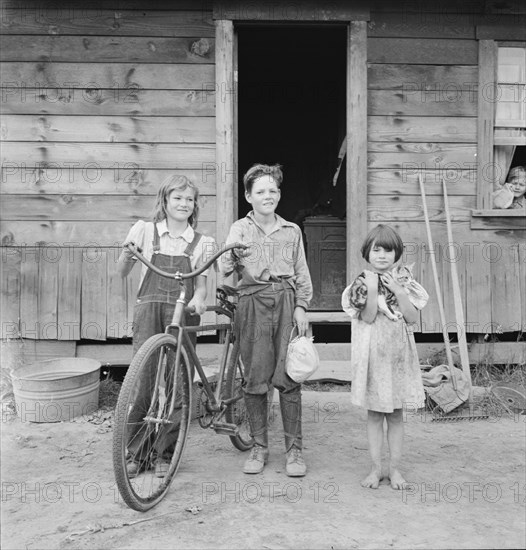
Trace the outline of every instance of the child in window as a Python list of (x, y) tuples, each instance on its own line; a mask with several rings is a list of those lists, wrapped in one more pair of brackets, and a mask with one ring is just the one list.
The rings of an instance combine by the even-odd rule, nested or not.
[(518, 209), (526, 207), (526, 201), (525, 197), (526, 189), (526, 167), (522, 166), (516, 166), (510, 170), (507, 182), (498, 190), (493, 193), (493, 203), (495, 208), (500, 209)]

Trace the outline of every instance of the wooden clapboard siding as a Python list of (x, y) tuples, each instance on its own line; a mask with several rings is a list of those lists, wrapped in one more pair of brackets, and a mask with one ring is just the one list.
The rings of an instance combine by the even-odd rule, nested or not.
[(215, 161), (215, 144), (202, 143), (198, 144), (167, 144), (163, 143), (151, 144), (146, 142), (125, 144), (115, 143), (93, 143), (85, 147), (83, 143), (25, 142), (3, 142), (1, 150), (1, 161), (3, 165), (7, 163), (30, 166), (46, 165), (53, 163), (66, 167), (71, 162), (73, 167), (78, 166), (90, 166), (103, 169), (111, 169), (127, 163), (135, 163), (141, 168), (149, 168), (202, 169), (204, 164), (212, 165)]
[(116, 82), (114, 89), (79, 89), (64, 87), (28, 88), (21, 83), (12, 83), (12, 86), (0, 89), (0, 113), (5, 114), (79, 115), (90, 116), (104, 115), (109, 116), (213, 116), (215, 112), (215, 98), (214, 87), (206, 85), (196, 90), (150, 90), (140, 89), (133, 85), (122, 85)]
[(36, 115), (3, 115), (1, 122), (1, 141), (81, 142), (113, 142), (184, 143), (212, 143), (215, 138), (215, 117), (156, 117), (134, 116), (129, 117), (113, 116), (96, 116), (82, 117), (78, 116)]
[[(3, 246), (29, 246), (50, 244), (54, 246), (100, 247), (117, 246), (123, 242), (133, 222), (97, 221), (84, 220), (80, 221), (2, 221), (0, 223), (0, 241)], [(197, 229), (206, 235), (215, 236), (215, 222), (200, 222)]]
[(442, 178), (444, 178), (447, 185), (448, 195), (475, 195), (476, 185), (476, 170), (461, 170), (453, 168), (449, 169), (423, 170), (417, 166), (412, 169), (401, 170), (391, 169), (369, 169), (368, 174), (368, 195), (381, 195), (387, 192), (394, 195), (419, 195), (419, 189), (418, 176), (421, 175), (425, 185), (426, 195), (442, 195)]
[(478, 79), (476, 65), (440, 65), (436, 64), (426, 65), (378, 63), (370, 63), (368, 65), (368, 86), (369, 90), (378, 89), (401, 89), (413, 92), (431, 90), (442, 90), (444, 94), (448, 92), (468, 92), (468, 97), (476, 99)]
[(405, 89), (401, 90), (370, 90), (368, 96), (368, 115), (388, 115), (392, 116), (415, 115), (432, 117), (436, 116), (440, 117), (447, 116), (455, 117), (459, 116), (470, 117), (476, 117), (477, 100), (471, 92), (464, 92), (455, 89), (447, 90), (426, 90)]
[[(142, 7), (143, 9), (122, 9), (122, 4), (113, 9), (105, 3), (104, 9), (89, 9), (89, 5), (78, 3), (69, 9), (62, 4), (51, 6), (39, 2), (32, 8), (25, 5), (15, 4), (12, 8), (4, 6), (2, 17), (2, 33), (18, 35), (43, 35), (118, 36), (186, 37), (199, 36), (215, 37), (211, 11), (203, 10), (199, 3), (193, 2), (188, 11), (177, 11), (177, 6), (173, 3), (165, 9), (153, 11), (155, 5)], [(131, 3), (126, 2), (125, 8)]]
[(215, 53), (214, 38), (198, 37), (161, 38), (139, 37), (114, 37), (98, 36), (94, 37), (76, 36), (32, 36), (28, 37), (12, 36), (3, 36), (0, 41), (0, 61), (5, 62), (11, 61), (18, 62), (37, 62), (48, 61), (56, 63), (69, 62), (76, 62), (80, 60), (89, 60), (89, 62), (146, 63), (188, 63), (192, 64), (213, 63)]
[[(0, 216), (4, 222), (25, 220), (32, 221), (72, 221), (86, 219), (103, 222), (109, 220), (126, 222), (149, 218), (155, 204), (155, 196), (117, 195), (107, 195), (102, 198), (98, 195), (34, 195), (3, 195), (0, 207)], [(209, 196), (200, 198), (200, 208), (199, 219), (204, 222), (213, 222), (215, 218), (215, 211), (216, 205), (215, 196)]]
[(21, 263), (21, 281), (20, 304), (20, 336), (23, 338), (40, 339), (40, 333), (38, 323), (38, 299), (35, 299), (36, 291), (40, 288), (39, 281), (39, 267), (40, 263), (39, 258), (40, 253), (37, 247), (29, 251), (25, 250), (23, 260)]
[(477, 121), (476, 117), (446, 116), (374, 116), (370, 115), (368, 119), (368, 137), (369, 141), (422, 142), (454, 142), (475, 143), (477, 132)]
[(368, 142), (368, 158), (369, 168), (402, 168), (406, 170), (423, 169), (472, 169), (476, 167), (476, 153), (477, 149), (475, 144), (455, 143), (401, 143), (379, 142)]
[(43, 61), (34, 63), (3, 62), (0, 67), (0, 75), (3, 88), (23, 87), (34, 88), (59, 88), (88, 89), (87, 97), (96, 100), (99, 89), (129, 90), (133, 87), (150, 89), (201, 90), (213, 89), (214, 79), (214, 66), (210, 64), (190, 64), (84, 63), (52, 63)]
[[(380, 223), (391, 222), (401, 220), (420, 221), (424, 221), (422, 202), (419, 195), (377, 195), (370, 203), (368, 207), (368, 217), (370, 221), (374, 221)], [(469, 221), (471, 209), (475, 207), (475, 198), (472, 196), (455, 196), (450, 197), (449, 203), (451, 219), (455, 221)], [(444, 217), (443, 197), (439, 196), (428, 196), (427, 201), (429, 220), (442, 220)]]
[(68, 193), (72, 194), (121, 195), (133, 194), (138, 195), (154, 195), (163, 181), (168, 177), (175, 175), (185, 176), (198, 187), (202, 195), (214, 195), (216, 188), (216, 168), (215, 163), (204, 166), (203, 170), (153, 169), (143, 169), (135, 162), (131, 163), (117, 164), (114, 168), (104, 169), (88, 164), (81, 168), (75, 168), (71, 165), (65, 166), (52, 165), (48, 166), (32, 167), (24, 163), (19, 164), (7, 162), (2, 169), (0, 178), (2, 183), (0, 187), (0, 194), (61, 194)]
[(372, 63), (397, 63), (455, 65), (475, 65), (477, 61), (477, 42), (473, 40), (462, 40), (450, 39), (440, 40), (424, 38), (373, 38), (368, 39), (368, 61)]

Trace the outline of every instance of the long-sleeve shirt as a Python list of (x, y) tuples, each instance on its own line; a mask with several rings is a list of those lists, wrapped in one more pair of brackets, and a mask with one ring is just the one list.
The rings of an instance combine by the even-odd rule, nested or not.
[(295, 224), (276, 215), (276, 224), (270, 233), (266, 234), (256, 221), (252, 211), (245, 217), (232, 224), (227, 239), (226, 245), (236, 242), (250, 245), (250, 252), (247, 256), (241, 257), (236, 256), (235, 252), (223, 255), (219, 265), (221, 270), (226, 277), (236, 270), (239, 276), (238, 289), (241, 295), (254, 293), (263, 285), (285, 280), (295, 289), (295, 306), (300, 306), (307, 309), (312, 298), (312, 284), (307, 262), (300, 228)]

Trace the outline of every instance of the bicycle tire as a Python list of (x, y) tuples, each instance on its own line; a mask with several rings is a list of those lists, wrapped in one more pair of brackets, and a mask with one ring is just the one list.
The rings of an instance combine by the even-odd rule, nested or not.
[[(239, 433), (229, 437), (234, 447), (241, 451), (246, 451), (252, 448), (254, 444), (254, 440), (250, 434), (250, 429), (244, 399), (244, 397), (228, 405), (224, 415), (228, 423), (236, 424), (239, 428)], [(233, 346), (225, 375), (224, 390), (224, 398), (228, 399), (241, 393), (241, 388), (244, 381), (244, 368), (240, 356), (239, 344), (237, 340)]]
[[(186, 442), (191, 416), (191, 370), (188, 355), (183, 346), (181, 353), (181, 360), (176, 370), (172, 368), (177, 348), (177, 339), (171, 334), (158, 334), (149, 338), (138, 351), (132, 361), (122, 386), (115, 411), (113, 442), (113, 464), (117, 487), (125, 503), (132, 509), (143, 512), (152, 508), (164, 498), (178, 469)], [(166, 453), (166, 439), (171, 442), (169, 448), (170, 458), (163, 456), (169, 464), (165, 477), (155, 477), (154, 463), (159, 454)], [(128, 473), (127, 463), (132, 445), (136, 447), (134, 458), (138, 466), (138, 475)], [(173, 391), (173, 374), (177, 375), (176, 393), (176, 407), (171, 419), (167, 418), (169, 405)], [(149, 418), (154, 420), (146, 421), (146, 411), (150, 411)], [(156, 386), (157, 371), (161, 382)], [(180, 418), (178, 430), (176, 426)]]

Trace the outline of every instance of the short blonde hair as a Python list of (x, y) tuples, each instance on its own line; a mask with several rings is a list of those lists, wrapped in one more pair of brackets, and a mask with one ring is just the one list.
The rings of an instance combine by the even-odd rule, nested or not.
[(167, 218), (166, 207), (168, 198), (173, 190), (182, 191), (188, 188), (192, 189), (194, 193), (194, 209), (188, 220), (189, 225), (194, 229), (197, 225), (199, 214), (199, 191), (196, 185), (190, 181), (186, 176), (172, 175), (163, 181), (158, 191), (152, 217), (155, 224)]
[(522, 166), (516, 166), (512, 168), (511, 169), (508, 174), (508, 179), (510, 179), (513, 177), (522, 175), (526, 176), (526, 167)]

